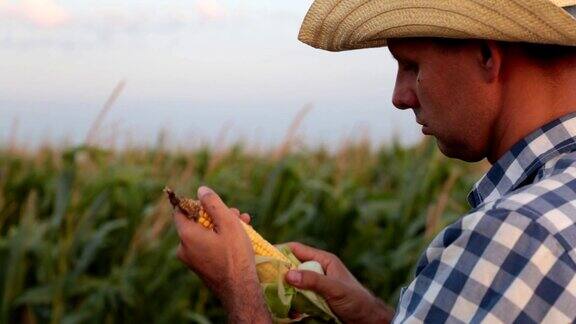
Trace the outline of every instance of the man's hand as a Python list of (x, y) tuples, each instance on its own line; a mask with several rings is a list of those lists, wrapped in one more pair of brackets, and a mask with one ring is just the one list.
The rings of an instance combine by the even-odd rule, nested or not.
[(289, 271), (286, 276), (286, 281), (296, 287), (313, 291), (324, 297), (331, 309), (340, 320), (346, 323), (389, 323), (393, 317), (393, 311), (361, 285), (345, 266), (338, 257), (328, 252), (317, 249), (295, 242), (287, 243), (295, 256), (301, 261), (315, 260), (321, 264), (326, 274), (322, 275), (311, 271)]
[(239, 221), (249, 222), (250, 217), (246, 214), (242, 214), (236, 209), (229, 208), (225, 205), (217, 194), (207, 187), (200, 187), (198, 191), (198, 197), (204, 209), (212, 219), (214, 224), (214, 231), (209, 230), (190, 220), (184, 215), (176, 211), (173, 215), (178, 234), (181, 240), (177, 253), (178, 258), (197, 274), (221, 301), (229, 313), (231, 322), (238, 323), (271, 322), (269, 313), (267, 309), (257, 275), (252, 246)]

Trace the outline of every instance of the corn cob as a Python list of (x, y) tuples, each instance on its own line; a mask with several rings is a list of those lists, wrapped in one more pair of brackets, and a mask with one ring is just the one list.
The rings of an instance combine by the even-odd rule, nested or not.
[[(210, 216), (204, 210), (199, 201), (187, 198), (180, 198), (169, 188), (163, 189), (167, 194), (171, 203), (174, 208), (178, 208), (184, 215), (200, 224), (207, 229), (214, 229), (214, 224)], [(287, 264), (292, 265), (291, 261), (275, 247), (267, 241), (249, 225), (241, 221), (244, 230), (250, 239), (253, 249), (255, 255), (269, 257)], [(273, 282), (277, 280), (279, 273), (279, 267), (267, 262), (256, 265), (259, 278), (261, 282)]]

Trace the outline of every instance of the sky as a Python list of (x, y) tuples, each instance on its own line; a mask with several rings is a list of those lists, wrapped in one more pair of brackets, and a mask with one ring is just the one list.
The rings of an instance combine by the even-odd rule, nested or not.
[(0, 144), (37, 145), (47, 143), (79, 144), (85, 141), (88, 132), (115, 87), (122, 81), (125, 85), (97, 132), (97, 142), (102, 143), (153, 145), (163, 132), (170, 143), (181, 146), (203, 144), (220, 145), (241, 140), (264, 146), (274, 146), (280, 144), (298, 113), (310, 107), (297, 131), (298, 138), (307, 145), (323, 144), (334, 147), (346, 140), (368, 136), (374, 144), (384, 143), (396, 138), (407, 145), (421, 140), (421, 133), (412, 112), (396, 110), (390, 102), (397, 66), (386, 48), (332, 53), (311, 48), (297, 40), (298, 29), (312, 0), (180, 0), (162, 1), (140, 0), (0, 0)]

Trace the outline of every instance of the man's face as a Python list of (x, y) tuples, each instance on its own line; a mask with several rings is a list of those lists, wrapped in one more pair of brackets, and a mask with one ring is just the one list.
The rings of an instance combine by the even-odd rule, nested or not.
[(438, 44), (432, 39), (393, 39), (388, 42), (389, 49), (398, 62), (398, 72), (392, 102), (398, 109), (413, 109), (417, 122), (422, 125), (422, 133), (436, 137), (441, 152), (447, 156), (468, 161), (479, 161), (486, 156), (496, 115), (495, 94), (492, 87), (486, 82), (480, 65), (482, 58), (479, 51), (474, 45), (458, 47), (448, 47)]

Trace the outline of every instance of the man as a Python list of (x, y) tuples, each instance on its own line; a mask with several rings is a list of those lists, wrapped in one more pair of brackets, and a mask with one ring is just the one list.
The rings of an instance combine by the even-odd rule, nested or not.
[[(418, 263), (414, 280), (401, 294), (394, 322), (540, 322), (563, 323), (576, 321), (576, 50), (576, 1), (550, 0), (495, 1), (483, 0), (371, 0), (316, 0), (305, 18), (300, 34), (301, 40), (317, 48), (335, 51), (387, 45), (398, 62), (398, 72), (393, 97), (393, 104), (400, 109), (412, 109), (423, 132), (436, 138), (440, 149), (447, 156), (475, 162), (487, 158), (493, 167), (474, 187), (469, 197), (472, 210), (440, 233), (427, 249)], [(206, 232), (180, 215), (174, 215), (182, 241), (179, 257), (201, 276), (223, 302), (234, 322), (266, 322), (270, 320), (258, 286), (249, 244), (240, 227), (238, 212), (230, 209), (210, 190), (204, 187), (199, 190), (199, 197), (217, 223), (218, 233)], [(287, 273), (286, 280), (295, 286), (313, 290), (324, 296), (335, 314), (345, 322), (367, 323), (391, 321), (392, 311), (360, 285), (335, 255), (291, 242), (295, 255), (302, 260), (317, 260), (324, 266), (327, 276), (305, 271)], [(224, 271), (212, 274), (211, 266)], [(227, 242), (239, 242), (232, 247)]]

